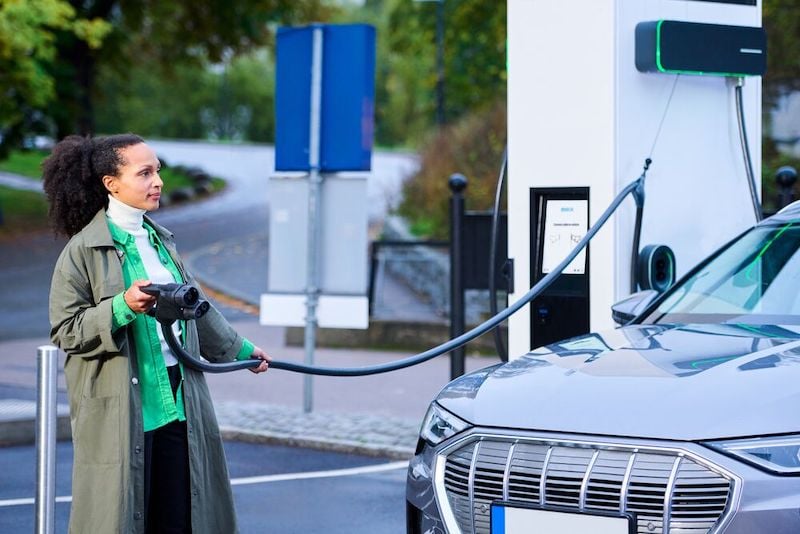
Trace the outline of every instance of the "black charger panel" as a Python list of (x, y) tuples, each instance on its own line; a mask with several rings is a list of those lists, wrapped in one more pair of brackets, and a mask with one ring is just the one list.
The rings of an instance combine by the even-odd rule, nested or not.
[(637, 24), (635, 32), (636, 48), (635, 60), (637, 69), (642, 72), (660, 72), (664, 73), (733, 76), (763, 75), (766, 69), (766, 34), (763, 28), (755, 27), (722, 25), (665, 20), (642, 22)]

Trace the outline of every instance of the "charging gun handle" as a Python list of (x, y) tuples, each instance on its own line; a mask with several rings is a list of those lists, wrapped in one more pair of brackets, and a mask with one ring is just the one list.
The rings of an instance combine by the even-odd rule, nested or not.
[(163, 289), (163, 284), (150, 283), (149, 285), (145, 286), (140, 286), (139, 289), (143, 292), (149, 295), (153, 296), (158, 297)]

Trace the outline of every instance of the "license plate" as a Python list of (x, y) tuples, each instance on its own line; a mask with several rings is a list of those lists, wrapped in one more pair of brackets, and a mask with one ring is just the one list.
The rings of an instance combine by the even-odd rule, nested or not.
[(538, 509), (493, 505), (491, 511), (491, 534), (560, 534), (576, 532), (585, 532), (595, 534), (630, 534), (630, 521), (627, 517), (599, 515), (565, 512)]

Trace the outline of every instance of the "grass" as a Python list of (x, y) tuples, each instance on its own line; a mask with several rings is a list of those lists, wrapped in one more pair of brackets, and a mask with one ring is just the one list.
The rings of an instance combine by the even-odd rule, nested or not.
[(8, 172), (32, 178), (41, 179), (41, 164), (43, 160), (48, 154), (48, 152), (36, 150), (18, 150), (11, 153), (8, 159), (0, 161), (0, 171)]
[(0, 211), (2, 218), (2, 224), (0, 224), (0, 237), (7, 237), (33, 231), (43, 230), (48, 227), (47, 218), (47, 205), (44, 197), (41, 193), (29, 191), (23, 191), (0, 186)]
[[(48, 227), (47, 218), (47, 205), (44, 195), (38, 192), (17, 190), (12, 188), (0, 186), (0, 237), (7, 237), (31, 231), (38, 231)], [(49, 153), (44, 151), (32, 150), (21, 150), (12, 152), (8, 159), (0, 161), (0, 171), (7, 172), (31, 178), (33, 180), (41, 180), (41, 163)], [(165, 167), (160, 174), (164, 182), (163, 191), (166, 195), (179, 188), (190, 188), (194, 186), (194, 180), (189, 176), (173, 168)], [(214, 192), (224, 189), (225, 181), (218, 178), (212, 178), (212, 187)]]

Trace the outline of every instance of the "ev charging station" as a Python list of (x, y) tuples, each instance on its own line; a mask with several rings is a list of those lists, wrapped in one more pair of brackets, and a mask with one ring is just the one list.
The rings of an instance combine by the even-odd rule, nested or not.
[[(741, 61), (766, 62), (765, 47), (738, 44), (737, 40), (761, 27), (761, 0), (508, 0), (508, 257), (514, 260), (514, 293), (508, 297), (513, 302), (565, 257), (621, 189), (641, 175), (647, 158), (653, 159), (646, 180), (640, 246), (663, 244), (674, 250), (678, 277), (715, 249), (757, 221), (743, 149), (749, 143), (752, 168), (761, 169), (761, 80), (757, 72), (732, 68), (710, 74), (688, 65), (642, 73), (642, 54), (656, 53), (655, 66), (673, 50), (646, 50), (643, 35), (649, 28), (660, 33), (663, 21), (709, 24), (707, 32), (697, 25), (684, 25), (695, 33), (690, 48), (681, 52), (692, 62), (709, 56), (713, 60), (732, 41), (736, 48), (733, 68)], [(543, 294), (509, 318), (509, 355), (521, 355), (538, 346), (593, 330), (613, 328), (610, 306), (632, 292), (631, 276), (636, 204), (628, 199), (587, 248)], [(736, 109), (742, 109), (747, 143), (743, 143)], [(743, 80), (741, 108), (737, 108), (736, 82)]]

